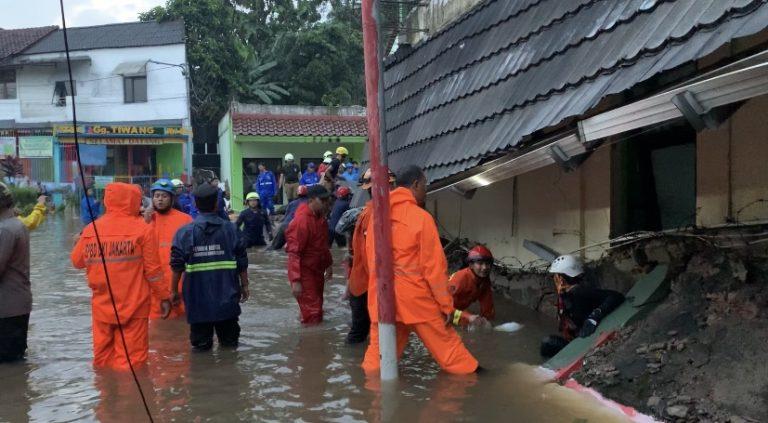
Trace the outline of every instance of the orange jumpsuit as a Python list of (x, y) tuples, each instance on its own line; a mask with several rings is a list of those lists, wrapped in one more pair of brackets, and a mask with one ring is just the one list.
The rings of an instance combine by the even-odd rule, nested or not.
[(146, 362), (148, 354), (148, 318), (150, 310), (150, 290), (161, 298), (167, 299), (170, 295), (167, 285), (163, 284), (163, 272), (157, 252), (157, 242), (152, 229), (138, 214), (141, 201), (141, 192), (138, 186), (121, 183), (113, 183), (106, 186), (104, 202), (108, 210), (103, 216), (85, 227), (71, 254), (71, 260), (75, 268), (85, 268), (88, 284), (92, 291), (92, 310), (94, 366), (127, 369), (128, 363), (110, 297), (99, 248), (96, 241), (94, 225), (98, 230), (104, 253), (113, 294), (132, 365), (140, 365)]
[[(410, 332), (415, 332), (443, 370), (456, 374), (470, 374), (478, 368), (478, 362), (465, 347), (461, 339), (454, 329), (446, 324), (446, 316), (454, 311), (453, 301), (448, 290), (448, 280), (447, 263), (435, 223), (431, 215), (419, 206), (409, 189), (399, 188), (390, 192), (390, 199), (396, 316), (397, 353), (401, 356), (407, 343)], [(378, 339), (378, 307), (375, 274), (375, 234), (369, 229), (366, 239), (366, 253), (370, 274), (369, 281), (368, 306), (371, 319), (370, 343), (365, 355), (363, 367), (366, 372), (376, 372), (380, 366), (380, 357)]]
[(349, 291), (354, 296), (360, 296), (366, 293), (368, 289), (369, 278), (368, 265), (365, 252), (366, 234), (370, 220), (372, 207), (372, 203), (370, 201), (358, 215), (353, 234), (352, 241), (349, 245), (348, 250), (352, 259), (348, 280)]
[(465, 311), (474, 301), (479, 301), (480, 305), (480, 315), (486, 319), (493, 320), (495, 316), (495, 311), (492, 294), (491, 283), (490, 278), (478, 278), (470, 268), (465, 268), (453, 274), (449, 281), (449, 291), (452, 293), (455, 309)]
[[(164, 270), (164, 279), (163, 283), (166, 287), (170, 287), (172, 276), (170, 269), (170, 265), (171, 247), (174, 236), (178, 229), (187, 224), (192, 222), (193, 219), (187, 214), (179, 211), (172, 208), (167, 212), (163, 214), (156, 212), (153, 214), (153, 218), (150, 224), (153, 230), (158, 243), (158, 253), (161, 265)], [(151, 298), (151, 302), (150, 319), (157, 319), (162, 317), (161, 304), (162, 298), (153, 291)], [(183, 302), (180, 302), (178, 306), (172, 308), (169, 318), (173, 318), (183, 316), (185, 312)]]

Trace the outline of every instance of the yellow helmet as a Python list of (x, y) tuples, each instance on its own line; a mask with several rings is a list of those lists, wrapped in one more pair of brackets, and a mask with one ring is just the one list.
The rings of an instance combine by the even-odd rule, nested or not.
[(348, 149), (342, 146), (341, 146), (336, 149), (336, 154), (344, 155), (348, 155), (349, 154)]
[(246, 201), (253, 199), (260, 200), (260, 197), (258, 193), (254, 192), (251, 192), (246, 195)]

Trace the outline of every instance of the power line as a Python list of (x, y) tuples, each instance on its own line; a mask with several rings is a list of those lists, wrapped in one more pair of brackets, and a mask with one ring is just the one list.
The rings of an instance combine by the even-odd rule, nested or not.
[[(133, 366), (129, 353), (123, 327), (121, 323), (114, 296), (106, 262), (104, 251), (104, 247), (101, 241), (97, 227), (93, 219), (94, 213), (86, 189), (85, 198), (88, 210), (100, 255), (106, 283), (108, 290), (112, 306), (127, 362), (134, 381), (138, 390), (146, 413), (150, 423), (154, 423), (146, 398)], [(70, 85), (74, 84), (73, 78), (64, 8), (64, 0), (60, 0), (60, 4), (62, 23), (62, 29), (65, 48), (67, 66)], [(86, 186), (84, 172), (80, 154), (80, 149), (77, 131), (74, 131), (74, 141), (77, 154), (77, 163), (82, 185)], [(77, 128), (76, 103), (73, 96), (72, 105), (73, 118), (72, 119), (73, 127)]]

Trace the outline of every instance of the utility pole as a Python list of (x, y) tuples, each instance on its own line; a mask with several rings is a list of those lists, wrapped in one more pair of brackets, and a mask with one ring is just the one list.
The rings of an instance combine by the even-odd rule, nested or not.
[(381, 380), (395, 380), (398, 376), (396, 345), (395, 310), (392, 246), (389, 200), (389, 182), (388, 171), (385, 165), (386, 157), (386, 133), (384, 125), (383, 88), (381, 66), (383, 57), (379, 47), (379, 0), (362, 0), (362, 15), (367, 113), (370, 161), (372, 173), (373, 229), (376, 241), (375, 250), (375, 273), (378, 302), (380, 359)]

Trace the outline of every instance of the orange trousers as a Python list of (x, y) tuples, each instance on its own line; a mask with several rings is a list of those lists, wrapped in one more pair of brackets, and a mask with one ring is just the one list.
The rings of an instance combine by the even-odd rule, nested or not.
[[(93, 346), (94, 356), (93, 363), (94, 367), (106, 367), (121, 370), (128, 370), (129, 366), (122, 340), (117, 324), (102, 322), (93, 320)], [(146, 363), (149, 349), (148, 336), (148, 318), (135, 318), (121, 321), (131, 363), (136, 367)]]
[[(397, 354), (399, 360), (407, 344), (410, 332), (415, 332), (422, 341), (433, 358), (445, 372), (455, 374), (469, 374), (475, 372), (478, 366), (478, 362), (465, 347), (460, 337), (452, 327), (447, 326), (443, 319), (436, 319), (430, 321), (413, 324), (396, 323)], [(380, 358), (378, 326), (378, 322), (371, 322), (370, 342), (365, 354), (362, 366), (365, 372), (369, 373), (379, 371), (380, 365)]]

